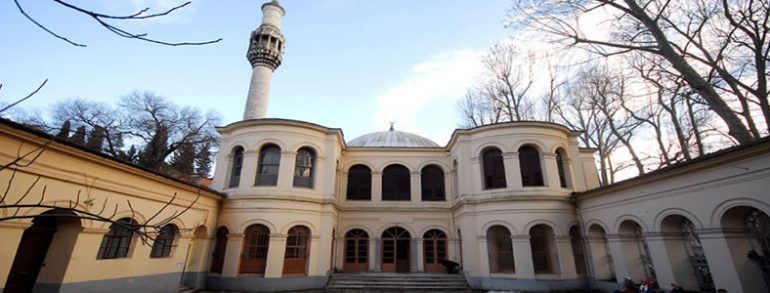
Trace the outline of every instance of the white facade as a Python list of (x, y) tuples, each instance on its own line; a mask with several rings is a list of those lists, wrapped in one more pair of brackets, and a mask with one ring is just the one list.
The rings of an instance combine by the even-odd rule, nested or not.
[(346, 142), (341, 130), (295, 120), (264, 118), (272, 71), (280, 64), (284, 40), (278, 29), (284, 10), (274, 1), (263, 5), (263, 23), (252, 35), (248, 56), (254, 71), (244, 120), (218, 129), (222, 138), (212, 187), (228, 195), (221, 208), (207, 285), (209, 289), (277, 291), (324, 287), (332, 272), (442, 272), (441, 259), (457, 262), (472, 288), (535, 291), (591, 287), (611, 290), (620, 287), (627, 275), (635, 281), (651, 279), (667, 290), (676, 282), (691, 290), (724, 288), (732, 292), (759, 292), (767, 289), (760, 268), (745, 256), (751, 250), (770, 249), (770, 179), (770, 140), (707, 156), (620, 183), (600, 188), (593, 150), (578, 147), (578, 133), (558, 124), (539, 122), (513, 122), (455, 130), (447, 146), (439, 146), (424, 137), (394, 130), (372, 133)]

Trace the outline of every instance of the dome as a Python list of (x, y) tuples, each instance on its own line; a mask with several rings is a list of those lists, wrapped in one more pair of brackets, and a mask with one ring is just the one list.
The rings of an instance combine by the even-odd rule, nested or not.
[(375, 132), (363, 135), (352, 140), (347, 143), (347, 146), (352, 147), (414, 147), (418, 148), (435, 147), (441, 147), (431, 140), (416, 134), (400, 131), (396, 131), (391, 128), (389, 131), (385, 131)]

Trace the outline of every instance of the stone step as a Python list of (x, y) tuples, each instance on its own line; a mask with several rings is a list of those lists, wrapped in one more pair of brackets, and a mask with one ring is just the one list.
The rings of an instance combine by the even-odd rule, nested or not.
[(468, 286), (464, 276), (460, 275), (452, 275), (432, 273), (340, 273), (331, 275), (329, 282), (325, 288), (325, 292), (342, 293), (394, 292), (461, 292), (466, 293), (473, 292)]

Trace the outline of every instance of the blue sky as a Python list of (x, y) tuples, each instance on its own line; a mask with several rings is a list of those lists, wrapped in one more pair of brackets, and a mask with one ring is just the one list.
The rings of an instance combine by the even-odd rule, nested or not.
[[(284, 62), (274, 73), (268, 117), (295, 119), (343, 129), (347, 141), (369, 132), (386, 130), (390, 121), (396, 121), (396, 129), (420, 134), (444, 145), (459, 121), (455, 103), (482, 68), (478, 58), (491, 46), (511, 35), (502, 25), (511, 2), (506, 0), (463, 1), (459, 0), (382, 1), (346, 0), (284, 0), (280, 3), (287, 11), (281, 29), (287, 40)], [(148, 32), (150, 37), (166, 41), (201, 41), (223, 38), (220, 43), (205, 46), (169, 47), (120, 38), (100, 27), (91, 19), (68, 10), (50, 1), (19, 0), (29, 14), (56, 32), (88, 45), (84, 48), (72, 46), (49, 35), (22, 17), (11, 0), (0, 3), (0, 81), (0, 102), (5, 103), (25, 95), (47, 77), (50, 83), (37, 95), (22, 105), (26, 110), (43, 109), (59, 99), (80, 97), (112, 103), (135, 90), (154, 92), (181, 105), (190, 105), (221, 113), (225, 124), (241, 120), (251, 71), (245, 56), (250, 31), (256, 28), (261, 20), (260, 1), (198, 1), (168, 17), (150, 21), (121, 23), (122, 27), (134, 32)], [(124, 14), (149, 6), (155, 11), (184, 2), (171, 0), (91, 1), (73, 1), (93, 10)]]

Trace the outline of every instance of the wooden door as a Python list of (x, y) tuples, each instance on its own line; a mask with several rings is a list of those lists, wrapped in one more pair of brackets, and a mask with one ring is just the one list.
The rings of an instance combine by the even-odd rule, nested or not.
[(392, 227), (383, 232), (382, 237), (382, 263), (381, 270), (384, 272), (408, 272), (410, 269), (410, 254), (409, 250), (411, 237), (409, 233), (404, 229), (399, 227)]
[(216, 241), (212, 255), (212, 261), (210, 269), (210, 273), (217, 273), (221, 275), (226, 251), (227, 242), (227, 238), (229, 233), (228, 229), (224, 227), (220, 227), (217, 231), (216, 237)]
[(446, 234), (439, 230), (430, 230), (423, 235), (424, 268), (426, 272), (444, 272), (446, 271), (445, 267), (441, 264), (441, 260), (446, 259), (447, 243)]
[(368, 271), (368, 251), (369, 253), (368, 244), (368, 234), (364, 231), (359, 229), (355, 229), (348, 232), (345, 237), (345, 255), (344, 253), (345, 260), (343, 264), (343, 270), (351, 272), (360, 271)]
[(54, 219), (46, 219), (40, 222), (36, 223), (24, 231), (18, 248), (3, 292), (31, 292), (35, 284), (38, 275), (49, 249), (53, 236), (56, 231), (56, 223)]
[(267, 255), (269, 246), (269, 229), (265, 226), (257, 224), (248, 227), (244, 236), (243, 251), (241, 256), (240, 273), (257, 274), (264, 274), (266, 266)]
[(295, 226), (290, 229), (288, 233), (283, 269), (283, 275), (307, 275), (307, 266), (309, 255), (309, 247), (310, 233), (309, 229), (303, 226)]
[(409, 250), (410, 243), (410, 239), (398, 239), (396, 242), (396, 272), (410, 272), (410, 248)]

